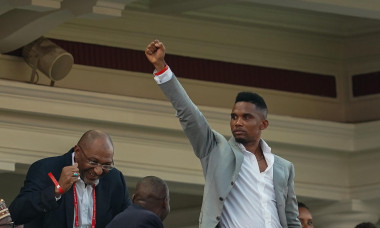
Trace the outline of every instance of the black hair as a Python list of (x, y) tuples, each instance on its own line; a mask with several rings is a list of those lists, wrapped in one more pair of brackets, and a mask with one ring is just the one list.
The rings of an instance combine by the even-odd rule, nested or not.
[(362, 223), (361, 223), (355, 226), (355, 228), (378, 228), (372, 223), (368, 222), (364, 222)]
[(298, 208), (305, 208), (310, 211), (310, 210), (304, 203), (300, 202), (298, 202)]
[(149, 197), (158, 198), (162, 198), (169, 197), (169, 190), (168, 186), (166, 182), (160, 178), (155, 176), (147, 176), (143, 178), (136, 184), (136, 189), (138, 189), (141, 187), (147, 188), (149, 186), (151, 191), (152, 191), (150, 195), (149, 193)]
[(249, 102), (253, 104), (255, 104), (256, 107), (264, 112), (264, 116), (266, 117), (268, 110), (267, 106), (264, 100), (261, 96), (256, 93), (248, 92), (243, 91), (238, 93), (235, 100), (235, 104), (238, 102)]
[(169, 194), (169, 190), (168, 186), (166, 182), (160, 178), (153, 176), (146, 176), (139, 181), (136, 185), (135, 193), (132, 197), (133, 203), (137, 204), (157, 214), (160, 218), (163, 221), (170, 212), (170, 208), (169, 201), (170, 199)]

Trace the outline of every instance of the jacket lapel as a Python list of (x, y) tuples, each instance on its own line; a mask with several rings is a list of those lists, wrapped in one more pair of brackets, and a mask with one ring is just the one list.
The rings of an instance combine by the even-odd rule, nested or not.
[[(235, 163), (236, 161), (235, 172), (236, 172), (237, 168), (240, 172), (240, 166), (241, 168), (244, 158), (244, 156), (242, 152), (238, 146), (234, 138), (235, 137), (231, 137), (229, 141), (229, 143), (235, 156)], [(234, 182), (235, 180), (237, 178), (234, 178)], [(238, 174), (236, 173), (235, 173), (236, 175)]]
[(65, 193), (65, 202), (66, 216), (66, 220), (67, 228), (71, 228), (73, 227), (74, 217), (74, 204), (73, 187), (75, 186), (72, 186), (69, 190), (69, 191)]
[(284, 173), (284, 168), (282, 164), (279, 161), (277, 157), (278, 156), (274, 156), (273, 175), (273, 182), (278, 208), (284, 204), (284, 186), (285, 188), (284, 181), (285, 180)]
[[(74, 205), (73, 190), (74, 184), (64, 195), (63, 199), (64, 199), (65, 208), (66, 218), (66, 224), (67, 228), (71, 228), (73, 227), (74, 217)], [(74, 151), (73, 147), (69, 152), (65, 154), (65, 166), (71, 166), (72, 164), (72, 154)]]

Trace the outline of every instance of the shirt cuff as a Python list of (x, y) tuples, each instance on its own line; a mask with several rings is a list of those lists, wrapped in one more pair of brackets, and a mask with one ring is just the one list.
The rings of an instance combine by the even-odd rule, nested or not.
[(157, 75), (157, 70), (154, 70), (153, 74), (156, 76), (154, 78), (157, 83), (158, 84), (162, 84), (168, 81), (173, 77), (173, 73), (170, 68), (171, 67), (167, 67), (167, 69), (162, 72), (163, 71), (158, 72), (158, 74)]

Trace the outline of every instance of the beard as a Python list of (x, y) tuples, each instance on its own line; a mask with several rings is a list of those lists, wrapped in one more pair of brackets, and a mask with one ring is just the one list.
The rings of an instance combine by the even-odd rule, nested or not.
[(235, 141), (238, 143), (240, 143), (244, 145), (246, 142), (247, 144), (247, 140), (243, 138), (236, 138), (235, 136)]
[[(86, 183), (84, 184), (91, 185), (92, 185), (96, 183), (100, 178), (100, 177), (104, 175), (104, 171), (101, 176), (97, 176), (95, 173), (94, 168), (86, 168), (88, 169), (84, 169), (81, 174), (81, 179)], [(88, 179), (88, 176), (92, 177), (90, 178), (92, 179)]]

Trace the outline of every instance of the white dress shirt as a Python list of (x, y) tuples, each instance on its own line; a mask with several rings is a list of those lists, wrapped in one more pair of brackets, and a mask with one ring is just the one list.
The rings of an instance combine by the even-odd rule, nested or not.
[[(86, 185), (82, 179), (78, 177), (78, 180), (75, 185), (77, 194), (78, 208), (78, 218), (79, 226), (77, 227), (75, 225), (75, 209), (74, 211), (74, 215), (73, 228), (90, 228), (91, 227), (93, 211), (93, 194), (92, 196), (93, 187), (90, 185)], [(72, 161), (74, 165), (74, 153), (76, 152), (73, 152)], [(96, 186), (99, 182), (99, 181), (98, 179), (95, 184)]]
[(224, 207), (222, 212), (221, 227), (224, 228), (280, 228), (282, 227), (280, 223), (276, 205), (275, 195), (273, 181), (273, 172), (274, 156), (271, 152), (271, 148), (261, 139), (260, 144), (266, 161), (268, 166), (265, 171), (260, 173), (258, 162), (254, 154), (246, 150), (242, 144), (238, 144), (244, 156), (244, 160), (238, 177), (231, 191), (224, 202)]

